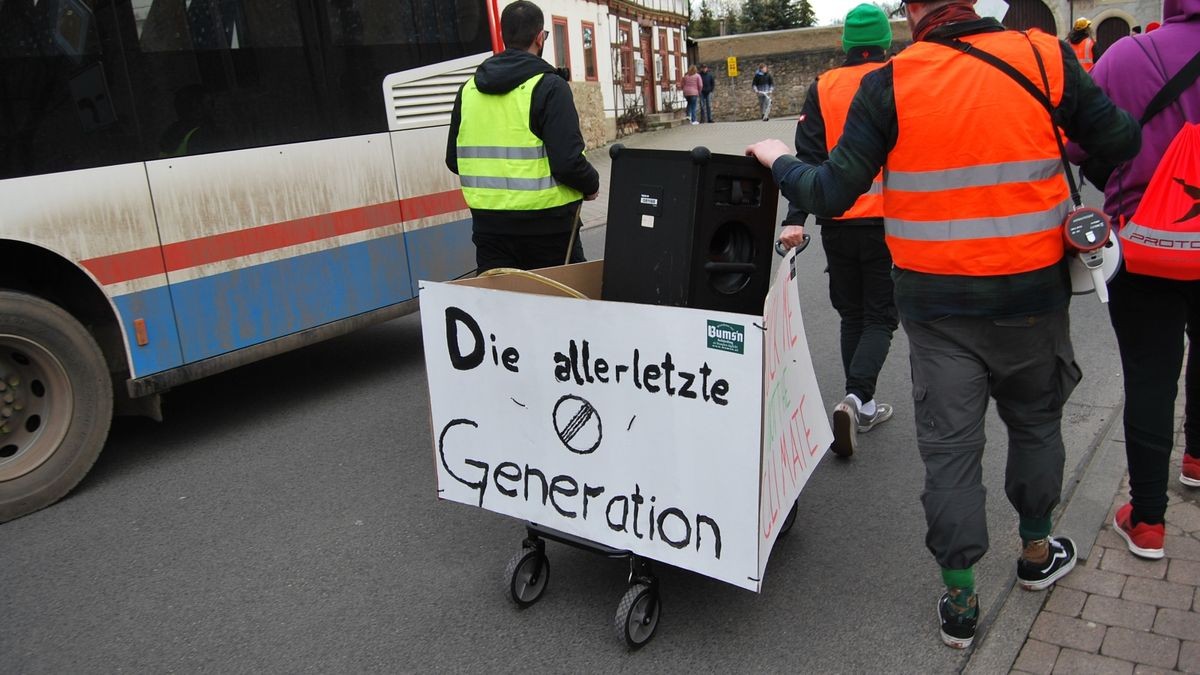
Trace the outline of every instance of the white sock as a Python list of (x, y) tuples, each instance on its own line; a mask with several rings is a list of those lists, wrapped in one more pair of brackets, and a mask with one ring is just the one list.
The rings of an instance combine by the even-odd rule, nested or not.
[(864, 416), (869, 417), (873, 416), (876, 412), (876, 403), (874, 399), (873, 399), (860, 406), (860, 411)]
[(848, 394), (847, 398), (851, 399), (855, 404), (856, 408), (861, 412), (863, 407), (863, 403), (857, 395), (853, 394)]

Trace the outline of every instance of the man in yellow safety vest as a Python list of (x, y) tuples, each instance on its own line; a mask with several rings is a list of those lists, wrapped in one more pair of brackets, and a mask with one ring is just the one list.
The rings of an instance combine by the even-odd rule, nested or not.
[(569, 85), (541, 55), (547, 38), (542, 11), (531, 2), (520, 0), (503, 9), (500, 29), (507, 49), (483, 62), (469, 81), (460, 90), (453, 106), (446, 153), (446, 166), (460, 177), (464, 198), (472, 213), (472, 238), (476, 248), (476, 260), (479, 271), (500, 267), (532, 269), (563, 264), (569, 249), (572, 263), (585, 260), (574, 227), (582, 200), (596, 199), (599, 187), (599, 174), (586, 159), (579, 120)]

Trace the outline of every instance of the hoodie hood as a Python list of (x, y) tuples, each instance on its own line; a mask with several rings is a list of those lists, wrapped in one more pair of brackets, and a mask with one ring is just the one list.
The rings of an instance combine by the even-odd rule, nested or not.
[(1163, 15), (1164, 23), (1171, 22), (1178, 22), (1194, 20), (1200, 16), (1200, 0), (1164, 0), (1163, 7)]
[(495, 95), (507, 93), (535, 75), (545, 73), (554, 73), (555, 69), (543, 59), (527, 51), (508, 49), (485, 60), (478, 68), (475, 74), (475, 83), (480, 92)]

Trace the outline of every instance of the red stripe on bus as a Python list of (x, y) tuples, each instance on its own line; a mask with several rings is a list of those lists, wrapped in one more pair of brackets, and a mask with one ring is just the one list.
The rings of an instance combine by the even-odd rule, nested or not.
[(461, 190), (450, 191), (286, 221), (174, 243), (85, 260), (80, 263), (102, 283), (107, 285), (316, 241), (466, 209)]

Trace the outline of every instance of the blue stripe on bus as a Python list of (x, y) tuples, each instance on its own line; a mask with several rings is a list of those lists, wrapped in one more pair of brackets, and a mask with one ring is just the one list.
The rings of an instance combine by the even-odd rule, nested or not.
[(411, 271), (411, 281), (414, 288), (420, 280), (443, 281), (454, 279), (470, 271), (475, 269), (475, 249), (471, 239), (472, 229), (472, 220), (469, 218), (434, 227), (427, 228), (405, 233)]
[[(113, 298), (126, 326), (135, 377), (142, 377), (413, 298), (418, 279), (448, 280), (474, 269), (474, 248), (471, 242), (471, 220), (467, 219), (438, 226), (267, 263), (184, 282)], [(133, 320), (145, 319), (150, 343), (145, 347), (136, 347)]]
[[(126, 342), (131, 351), (134, 377), (138, 377), (176, 367), (182, 364), (182, 357), (179, 346), (179, 340), (174, 320), (170, 295), (168, 287), (163, 287), (117, 296), (113, 300), (122, 318), (126, 334)], [(134, 322), (137, 318), (145, 321), (148, 344), (144, 346), (137, 346)]]
[(185, 362), (189, 363), (413, 298), (403, 240), (400, 234), (294, 257), (171, 285)]

